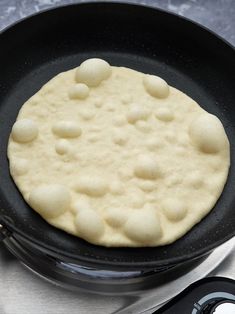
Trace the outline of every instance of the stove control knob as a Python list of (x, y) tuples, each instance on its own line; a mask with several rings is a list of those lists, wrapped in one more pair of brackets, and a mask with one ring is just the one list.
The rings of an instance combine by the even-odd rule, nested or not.
[(223, 300), (225, 301), (220, 301), (220, 302), (213, 306), (212, 311), (211, 309), (210, 314), (235, 314), (235, 302), (234, 302), (230, 300)]
[(235, 301), (228, 299), (218, 299), (216, 300), (212, 300), (204, 306), (203, 305), (202, 309), (197, 312), (191, 312), (194, 314), (194, 313), (209, 314), (235, 314)]

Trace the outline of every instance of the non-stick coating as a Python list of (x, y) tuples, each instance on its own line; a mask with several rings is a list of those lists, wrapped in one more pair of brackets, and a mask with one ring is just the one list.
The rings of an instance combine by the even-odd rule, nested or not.
[[(13, 26), (0, 35), (0, 159), (0, 205), (2, 218), (9, 228), (34, 242), (56, 253), (82, 261), (87, 261), (107, 267), (143, 268), (175, 263), (204, 254), (235, 234), (235, 175), (233, 163), (235, 144), (235, 108), (235, 68), (234, 64), (235, 56), (234, 49), (209, 31), (183, 18), (158, 10), (139, 6), (116, 3), (92, 3), (58, 8), (31, 17)], [(164, 78), (171, 85), (186, 93), (200, 104), (203, 108), (216, 115), (222, 120), (231, 144), (231, 155), (232, 163), (228, 180), (222, 196), (211, 213), (182, 238), (170, 245), (161, 247), (136, 249), (126, 248), (107, 248), (95, 246), (50, 226), (25, 203), (9, 175), (8, 164), (6, 153), (9, 134), (19, 110), (23, 103), (51, 78), (58, 73), (77, 66), (86, 58), (100, 57), (117, 66), (125, 66), (148, 73), (156, 74)]]

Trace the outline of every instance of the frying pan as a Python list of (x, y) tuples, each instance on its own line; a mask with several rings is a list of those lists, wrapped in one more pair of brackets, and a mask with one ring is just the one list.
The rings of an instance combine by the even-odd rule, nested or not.
[[(0, 221), (15, 237), (26, 241), (56, 256), (60, 256), (80, 262), (112, 269), (147, 269), (180, 263), (203, 255), (235, 235), (235, 172), (233, 162), (235, 150), (235, 101), (235, 51), (230, 45), (208, 30), (184, 18), (157, 9), (129, 4), (98, 2), (59, 7), (27, 18), (5, 30), (0, 36), (0, 122)], [(23, 103), (38, 90), (41, 86), (58, 73), (77, 66), (84, 60), (93, 57), (103, 58), (113, 65), (129, 67), (144, 72), (161, 76), (171, 85), (186, 93), (208, 111), (218, 116), (222, 121), (231, 144), (231, 158), (232, 162), (227, 183), (219, 200), (211, 213), (182, 238), (170, 245), (153, 248), (108, 248), (92, 245), (53, 227), (48, 224), (26, 204), (10, 177), (6, 152), (8, 139), (12, 126)]]

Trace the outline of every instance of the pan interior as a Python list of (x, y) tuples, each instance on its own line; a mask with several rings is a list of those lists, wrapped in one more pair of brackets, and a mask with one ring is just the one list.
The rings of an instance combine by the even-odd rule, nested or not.
[[(209, 32), (188, 21), (167, 13), (153, 9), (125, 4), (92, 3), (59, 8), (36, 15), (14, 26), (1, 34), (0, 39), (0, 113), (1, 121), (0, 126), (1, 138), (0, 171), (1, 175), (0, 194), (0, 213), (4, 221), (14, 230), (46, 248), (63, 255), (106, 265), (117, 265), (127, 267), (152, 267), (156, 265), (172, 263), (201, 255), (229, 238), (234, 234), (235, 217), (234, 213), (235, 197), (233, 190), (235, 177), (233, 159), (235, 149), (234, 132), (235, 120), (234, 101), (235, 97), (234, 82), (234, 49)], [(101, 57), (116, 66), (126, 66), (144, 72), (161, 76), (171, 85), (186, 93), (208, 111), (216, 115), (221, 119), (231, 144), (231, 165), (229, 177), (223, 193), (212, 212), (181, 239), (170, 245), (156, 248), (143, 248), (139, 249), (121, 248), (111, 249), (95, 246), (65, 233), (50, 226), (25, 203), (10, 177), (6, 153), (8, 137), (19, 110), (23, 103), (38, 90), (41, 86), (58, 73), (77, 66), (84, 60), (93, 57)]]

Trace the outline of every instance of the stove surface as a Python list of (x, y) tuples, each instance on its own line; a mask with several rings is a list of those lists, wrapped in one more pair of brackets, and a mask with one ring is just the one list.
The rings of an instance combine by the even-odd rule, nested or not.
[(55, 286), (29, 271), (0, 243), (0, 276), (2, 280), (0, 287), (0, 314), (43, 314), (65, 314), (63, 313), (78, 314), (92, 313), (101, 314), (108, 314), (115, 313), (124, 314), (151, 313), (155, 310), (169, 298), (177, 294), (185, 288), (191, 283), (209, 274), (215, 276), (223, 276), (235, 279), (235, 237), (217, 249), (191, 271), (180, 278), (167, 284), (135, 295), (125, 296), (105, 296), (80, 292), (76, 292), (68, 291), (58, 286)]
[(181, 277), (173, 281), (161, 286), (151, 290), (146, 293), (141, 295), (139, 299), (116, 313), (121, 314), (133, 314), (142, 313), (149, 314), (158, 309), (170, 299), (178, 294), (188, 286), (196, 281), (209, 276), (217, 276), (230, 278), (235, 280), (235, 237), (234, 237), (211, 253), (203, 262)]

